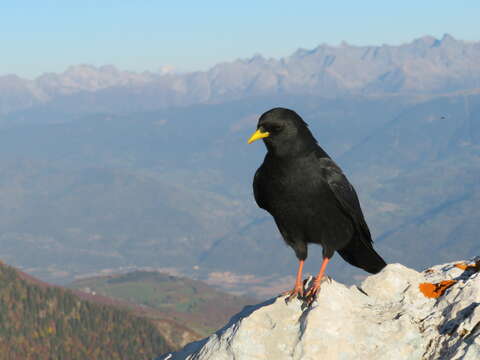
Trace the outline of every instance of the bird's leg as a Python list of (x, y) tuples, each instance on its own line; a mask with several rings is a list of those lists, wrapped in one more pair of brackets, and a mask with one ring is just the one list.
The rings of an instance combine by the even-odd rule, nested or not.
[(306, 294), (307, 302), (310, 305), (313, 301), (315, 297), (318, 293), (320, 289), (321, 282), (325, 272), (326, 267), (330, 259), (331, 258), (325, 257), (323, 257), (323, 259), (321, 267), (319, 272), (315, 278), (311, 287)]
[(288, 291), (282, 294), (282, 296), (288, 295), (284, 302), (288, 302), (294, 298), (299, 296), (303, 298), (303, 281), (302, 276), (303, 270), (304, 260), (299, 260), (299, 264), (295, 283), (294, 289), (290, 291)]

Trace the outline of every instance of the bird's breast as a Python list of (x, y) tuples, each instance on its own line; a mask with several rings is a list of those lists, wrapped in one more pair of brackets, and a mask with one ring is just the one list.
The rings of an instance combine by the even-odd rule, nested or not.
[(295, 216), (299, 215), (303, 218), (314, 215), (319, 216), (328, 206), (326, 199), (330, 199), (331, 195), (327, 185), (318, 172), (313, 171), (307, 167), (298, 166), (294, 167), (278, 168), (270, 172), (269, 185), (266, 190), (271, 201), (271, 205), (272, 215), (287, 216)]
[(300, 161), (295, 163), (285, 165), (280, 163), (273, 163), (262, 168), (260, 185), (262, 196), (266, 205), (265, 209), (274, 217), (288, 243), (300, 241), (309, 243), (313, 242), (328, 246), (335, 249), (341, 247), (350, 239), (353, 230), (351, 221), (342, 211), (334, 194), (324, 176), (324, 170), (316, 162), (304, 163)]

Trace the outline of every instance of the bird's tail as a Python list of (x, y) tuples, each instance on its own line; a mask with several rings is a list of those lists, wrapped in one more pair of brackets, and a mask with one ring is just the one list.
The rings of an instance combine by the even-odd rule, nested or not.
[(381, 271), (386, 265), (386, 263), (383, 259), (373, 248), (370, 244), (366, 244), (358, 238), (356, 241), (351, 241), (346, 247), (342, 249), (337, 251), (343, 259), (352, 265), (361, 268), (370, 273), (375, 274)]

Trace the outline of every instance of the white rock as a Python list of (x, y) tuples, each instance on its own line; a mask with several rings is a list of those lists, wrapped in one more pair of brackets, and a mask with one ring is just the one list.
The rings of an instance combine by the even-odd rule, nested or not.
[[(359, 288), (355, 286), (348, 287), (334, 281), (324, 281), (318, 298), (309, 309), (299, 299), (286, 304), (283, 298), (275, 298), (254, 306), (248, 307), (232, 318), (227, 325), (208, 338), (188, 345), (180, 351), (162, 356), (158, 360), (173, 360), (186, 359), (193, 360), (306, 359), (338, 360), (357, 359), (414, 360), (449, 359), (480, 360), (480, 273), (472, 270), (464, 272), (451, 264), (438, 265), (420, 274), (399, 264), (391, 264), (378, 274), (368, 277)], [(419, 283), (424, 282), (436, 283), (451, 279), (459, 280), (438, 299), (427, 298), (419, 291)]]

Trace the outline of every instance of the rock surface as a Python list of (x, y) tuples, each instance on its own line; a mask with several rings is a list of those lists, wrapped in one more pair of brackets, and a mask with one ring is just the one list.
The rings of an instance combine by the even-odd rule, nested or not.
[[(398, 264), (390, 264), (379, 274), (370, 276), (359, 286), (348, 287), (334, 281), (324, 281), (319, 296), (309, 309), (301, 300), (294, 300), (287, 305), (282, 297), (271, 299), (258, 305), (247, 307), (233, 318), (227, 325), (208, 338), (188, 345), (178, 352), (163, 355), (157, 360), (200, 359), (220, 360), (233, 359), (390, 359), (458, 359), (469, 360), (480, 359), (480, 256), (471, 261), (461, 262), (468, 264), (477, 261), (477, 267), (471, 266), (464, 270), (456, 266), (458, 262), (435, 266), (421, 273)], [(436, 284), (446, 280), (457, 281), (436, 298), (430, 298), (420, 291), (421, 283)]]

